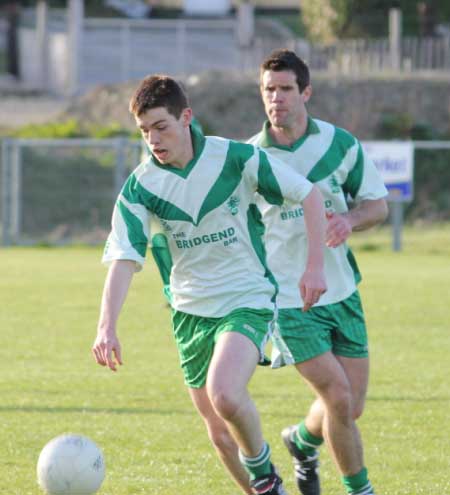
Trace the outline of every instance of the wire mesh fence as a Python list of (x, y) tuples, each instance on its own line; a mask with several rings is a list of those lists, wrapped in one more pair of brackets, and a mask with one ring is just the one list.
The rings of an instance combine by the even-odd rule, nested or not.
[(102, 140), (92, 139), (48, 140), (3, 140), (1, 167), (1, 240), (3, 245), (16, 244), (91, 242), (102, 242), (109, 227), (109, 222), (115, 198), (129, 172), (139, 163), (142, 149), (140, 141), (119, 138)]
[[(0, 163), (0, 245), (55, 244), (86, 243), (93, 244), (102, 243), (107, 236), (114, 201), (127, 176), (140, 162), (144, 152), (141, 141), (124, 138), (107, 139), (3, 139)], [(404, 208), (408, 219), (450, 220), (450, 141), (415, 141), (414, 146), (414, 200)]]

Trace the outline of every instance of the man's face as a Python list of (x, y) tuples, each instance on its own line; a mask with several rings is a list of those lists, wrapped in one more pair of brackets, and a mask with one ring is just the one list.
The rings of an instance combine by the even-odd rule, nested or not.
[(143, 137), (150, 149), (152, 153), (161, 164), (178, 164), (183, 161), (189, 146), (190, 133), (185, 131), (188, 130), (192, 115), (191, 108), (185, 108), (178, 119), (167, 111), (166, 107), (157, 107), (148, 110), (139, 116), (135, 116), (136, 124), (140, 129)]
[(275, 71), (267, 70), (262, 74), (261, 83), (261, 92), (266, 114), (269, 120), (273, 126), (289, 128), (306, 118), (307, 112), (305, 104), (309, 99), (311, 95), (311, 86), (308, 86), (300, 93), (295, 74), (291, 70), (281, 71)]

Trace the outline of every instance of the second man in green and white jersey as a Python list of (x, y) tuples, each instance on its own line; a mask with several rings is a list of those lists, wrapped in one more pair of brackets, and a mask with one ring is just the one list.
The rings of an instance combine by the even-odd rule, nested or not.
[[(265, 226), (264, 236), (269, 266), (280, 286), (278, 297), (280, 335), (275, 340), (274, 367), (292, 363), (318, 396), (304, 421), (283, 431), (283, 439), (293, 458), (298, 489), (304, 495), (320, 495), (320, 484), (317, 472), (317, 448), (325, 437), (348, 493), (354, 495), (370, 495), (374, 493), (364, 465), (361, 442), (355, 420), (362, 412), (368, 383), (368, 344), (363, 312), (356, 284), (360, 278), (355, 260), (346, 242), (352, 231), (363, 230), (384, 220), (387, 213), (385, 198), (387, 191), (374, 165), (362, 148), (358, 140), (348, 132), (329, 123), (311, 118), (305, 106), (312, 94), (308, 66), (291, 51), (278, 49), (262, 63), (260, 73), (260, 90), (268, 119), (260, 133), (249, 141), (263, 148), (271, 155), (281, 159), (288, 167), (301, 173), (317, 186), (323, 194), (327, 216), (327, 248), (325, 254), (325, 272), (328, 289), (315, 306), (305, 313), (305, 303), (297, 290), (296, 277), (306, 267), (293, 264), (295, 258), (307, 259), (308, 248), (304, 232), (304, 212), (301, 205), (270, 205), (261, 195), (257, 201)], [(349, 196), (354, 204), (350, 210), (346, 204)]]

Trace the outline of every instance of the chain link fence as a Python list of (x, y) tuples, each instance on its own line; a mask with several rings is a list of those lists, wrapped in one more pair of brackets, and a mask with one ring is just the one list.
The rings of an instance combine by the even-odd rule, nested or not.
[(113, 139), (73, 139), (51, 140), (23, 139), (6, 139), (2, 141), (0, 204), (1, 232), (1, 245), (32, 244), (59, 244), (80, 242), (95, 243), (103, 242), (108, 231), (112, 210), (116, 196), (129, 172), (139, 164), (142, 152), (141, 141), (122, 138)]
[[(108, 139), (3, 139), (0, 158), (0, 245), (60, 244), (83, 243), (94, 244), (103, 243), (109, 231), (111, 214), (116, 196), (129, 173), (138, 165), (145, 150), (141, 141), (124, 138)], [(405, 209), (407, 220), (426, 219), (434, 221), (444, 221), (450, 219), (450, 141), (415, 141), (414, 146), (414, 199)]]

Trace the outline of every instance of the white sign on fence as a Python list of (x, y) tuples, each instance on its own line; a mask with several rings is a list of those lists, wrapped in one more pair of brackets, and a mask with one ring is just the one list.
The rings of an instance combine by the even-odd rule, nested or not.
[(413, 142), (383, 141), (372, 141), (370, 142), (364, 142), (364, 148), (374, 162), (382, 177), (389, 192), (388, 201), (409, 202), (413, 199), (413, 180), (414, 158), (414, 146)]

